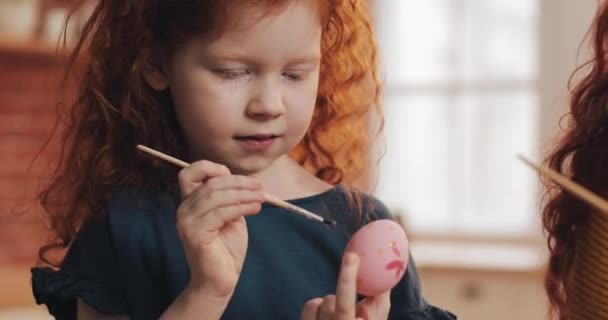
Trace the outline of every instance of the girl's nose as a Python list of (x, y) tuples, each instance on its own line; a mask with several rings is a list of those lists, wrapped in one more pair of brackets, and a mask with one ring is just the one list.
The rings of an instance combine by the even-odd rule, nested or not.
[(285, 108), (283, 104), (280, 85), (271, 79), (263, 81), (256, 87), (256, 91), (253, 98), (247, 106), (246, 113), (248, 117), (259, 120), (267, 120), (277, 118), (285, 113)]

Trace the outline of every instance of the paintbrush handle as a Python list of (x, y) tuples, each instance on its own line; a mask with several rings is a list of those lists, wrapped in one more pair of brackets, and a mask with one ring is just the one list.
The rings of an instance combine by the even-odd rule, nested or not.
[(288, 202), (275, 197), (271, 195), (266, 194), (267, 203), (268, 202), (279, 207), (281, 207), (285, 209), (290, 210), (305, 216), (311, 219), (320, 221), (321, 222), (325, 222), (325, 220), (321, 217), (309, 211), (298, 206), (292, 204)]
[[(326, 222), (324, 218), (307, 210), (275, 197), (267, 194), (265, 194), (266, 200), (267, 202), (277, 206), (291, 211), (304, 216), (308, 218), (322, 222)], [(137, 149), (164, 160), (169, 162), (177, 166), (184, 168), (188, 167), (190, 164), (186, 162), (173, 157), (148, 147), (141, 145), (137, 145)]]
[(141, 145), (137, 145), (137, 149), (164, 160), (173, 164), (180, 167), (185, 168), (189, 166), (190, 164), (186, 162), (173, 157), (145, 146)]
[(547, 177), (588, 204), (594, 207), (604, 214), (608, 215), (608, 202), (604, 199), (592, 192), (562, 175), (556, 172), (550, 168), (543, 165), (538, 165), (518, 154), (518, 158), (541, 174)]

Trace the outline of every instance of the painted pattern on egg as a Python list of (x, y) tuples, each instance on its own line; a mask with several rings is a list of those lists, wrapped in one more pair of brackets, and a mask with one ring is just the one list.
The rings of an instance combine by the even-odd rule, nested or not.
[(359, 270), (357, 280), (357, 292), (362, 295), (367, 296), (374, 296), (394, 287), (401, 279), (405, 273), (409, 256), (408, 242), (407, 237), (402, 227), (397, 223), (392, 220), (384, 219), (371, 222), (356, 232), (349, 242), (346, 251), (351, 251), (357, 253), (360, 258)]

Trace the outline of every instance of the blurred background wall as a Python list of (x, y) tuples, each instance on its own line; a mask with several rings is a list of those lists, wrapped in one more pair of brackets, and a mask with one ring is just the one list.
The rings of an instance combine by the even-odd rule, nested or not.
[[(29, 267), (36, 265), (38, 248), (49, 237), (39, 211), (32, 201), (39, 183), (50, 173), (53, 159), (47, 157), (48, 152), (40, 153), (55, 124), (57, 101), (62, 97), (59, 90), (62, 73), (67, 57), (65, 53), (58, 51), (58, 42), (67, 8), (75, 0), (0, 0), (0, 319), (45, 319), (44, 308), (35, 308), (29, 281)], [(57, 146), (51, 142), (46, 150), (53, 151)], [(69, 34), (73, 36), (76, 29), (71, 29)], [(37, 161), (33, 161), (38, 153)], [(70, 44), (73, 38), (68, 38)]]

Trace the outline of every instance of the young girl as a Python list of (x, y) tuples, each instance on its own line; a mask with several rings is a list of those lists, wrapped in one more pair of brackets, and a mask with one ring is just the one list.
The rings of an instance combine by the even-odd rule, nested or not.
[[(376, 47), (363, 1), (320, 0), (316, 1), (215, 1), (107, 0), (98, 2), (71, 61), (84, 66), (77, 99), (67, 121), (63, 160), (51, 183), (40, 196), (59, 241), (41, 249), (40, 258), (48, 264), (53, 248), (70, 247), (59, 268), (33, 268), (33, 288), (37, 303), (44, 303), (58, 319), (404, 319), (455, 319), (453, 315), (428, 305), (422, 297), (414, 263), (410, 260), (405, 277), (392, 291), (356, 302), (357, 255), (343, 253), (350, 235), (370, 219), (391, 217), (385, 207), (372, 197), (353, 191), (349, 186), (368, 164), (367, 126), (378, 88), (375, 73)], [(335, 229), (264, 203), (266, 192), (338, 222)], [(139, 143), (193, 163), (179, 172), (171, 165), (136, 152)]]
[[(552, 184), (548, 184), (548, 200), (543, 210), (543, 223), (548, 235), (551, 254), (545, 281), (545, 285), (555, 318), (562, 320), (571, 319), (605, 319), (608, 312), (608, 296), (606, 296), (608, 273), (601, 265), (608, 261), (608, 252), (604, 246), (606, 242), (595, 236), (594, 228), (602, 228), (604, 235), (608, 224), (608, 219), (569, 193)], [(586, 70), (586, 74), (574, 88), (571, 96), (570, 107), (564, 135), (546, 159), (547, 165), (604, 198), (608, 197), (608, 65), (606, 58), (608, 53), (608, 2), (604, 1), (599, 8), (590, 33), (593, 49), (593, 59), (578, 70)]]

